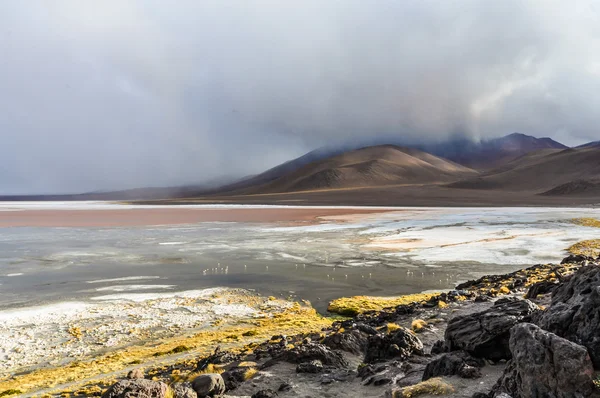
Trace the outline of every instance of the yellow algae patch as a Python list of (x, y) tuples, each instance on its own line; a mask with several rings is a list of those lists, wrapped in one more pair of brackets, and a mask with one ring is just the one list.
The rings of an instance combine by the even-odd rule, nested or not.
[(427, 322), (421, 319), (416, 319), (412, 321), (411, 326), (412, 330), (415, 332), (421, 332), (426, 325), (427, 327)]
[(328, 311), (334, 313), (346, 316), (354, 316), (361, 313), (374, 310), (379, 311), (385, 308), (393, 307), (407, 304), (424, 302), (440, 294), (438, 293), (419, 293), (415, 294), (395, 297), (383, 297), (361, 296), (356, 296), (336, 299), (331, 302), (328, 307)]
[(575, 224), (583, 226), (600, 228), (600, 220), (593, 218), (577, 218), (575, 219), (570, 220)]
[[(31, 392), (42, 389), (54, 388), (61, 384), (74, 382), (71, 388), (75, 388), (77, 381), (86, 379), (85, 383), (90, 384), (95, 381), (105, 379), (105, 374), (122, 371), (133, 363), (142, 364), (156, 360), (155, 353), (181, 352), (181, 346), (191, 349), (186, 355), (195, 357), (209, 354), (213, 352), (215, 347), (220, 345), (224, 348), (239, 352), (246, 344), (267, 339), (274, 335), (293, 335), (304, 333), (318, 332), (323, 328), (331, 326), (332, 321), (318, 314), (314, 308), (295, 303), (288, 308), (273, 314), (265, 313), (259, 317), (239, 322), (234, 325), (226, 324), (218, 328), (207, 329), (188, 336), (182, 336), (166, 339), (159, 342), (154, 341), (144, 345), (132, 346), (108, 353), (90, 360), (73, 362), (63, 367), (38, 369), (29, 373), (0, 381), (0, 392), (17, 389), (27, 392)], [(257, 331), (252, 337), (239, 337), (236, 341), (224, 340), (229, 336), (241, 336), (249, 330)], [(171, 363), (184, 362), (183, 357), (176, 360), (171, 358)], [(169, 362), (169, 358), (166, 354), (163, 358), (164, 363)]]
[(258, 372), (258, 369), (252, 367), (245, 370), (245, 371), (243, 375), (244, 380), (246, 381), (250, 379), (255, 376)]
[(195, 371), (188, 374), (185, 378), (185, 380), (192, 382), (194, 380), (199, 376), (206, 374), (220, 374), (224, 372), (225, 370), (226, 369), (222, 366), (217, 365), (213, 364), (208, 364), (206, 368), (200, 371)]
[(430, 379), (419, 383), (415, 385), (409, 386), (397, 391), (392, 392), (392, 396), (395, 398), (412, 398), (427, 394), (428, 395), (446, 395), (454, 393), (455, 390), (453, 386), (444, 381), (440, 378), (432, 378)]
[(387, 333), (390, 334), (400, 329), (400, 327), (398, 324), (394, 323), (388, 323), (386, 329), (387, 327)]
[(575, 255), (583, 255), (592, 257), (596, 257), (600, 255), (600, 239), (595, 239), (591, 240), (585, 240), (577, 243), (571, 246), (567, 250), (568, 252)]

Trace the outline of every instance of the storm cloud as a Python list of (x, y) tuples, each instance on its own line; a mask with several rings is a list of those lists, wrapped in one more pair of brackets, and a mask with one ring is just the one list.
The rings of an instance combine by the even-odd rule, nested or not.
[(0, 2), (0, 193), (38, 193), (71, 192), (197, 183), (252, 174), (320, 146), (379, 137), (401, 137), (406, 141), (438, 141), (461, 135), (481, 139), (515, 132), (552, 137), (571, 145), (599, 139), (600, 109), (600, 10), (597, 2), (549, 0), (491, 1), (238, 0), (169, 1), (100, 0), (60, 0), (31, 2), (8, 0)]

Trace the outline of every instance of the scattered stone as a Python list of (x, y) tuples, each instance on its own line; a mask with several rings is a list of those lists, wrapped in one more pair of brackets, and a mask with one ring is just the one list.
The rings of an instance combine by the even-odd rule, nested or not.
[(136, 368), (128, 373), (127, 375), (127, 379), (132, 379), (130, 380), (137, 379), (144, 379), (144, 373), (142, 369), (138, 368)]
[(223, 378), (226, 389), (228, 391), (235, 389), (241, 385), (246, 379), (245, 375), (248, 369), (247, 367), (236, 367), (222, 373), (221, 376)]
[(485, 311), (454, 317), (449, 322), (445, 334), (446, 344), (450, 350), (464, 350), (477, 357), (489, 359), (495, 361), (502, 359), (511, 359), (511, 354), (509, 348), (510, 329), (516, 324), (524, 321), (540, 307), (528, 300), (522, 300), (514, 298), (502, 298), (495, 302), (493, 306)]
[(322, 362), (318, 360), (312, 360), (312, 361), (301, 363), (297, 365), (296, 370), (297, 373), (318, 373), (322, 372), (324, 368)]
[(497, 397), (501, 392), (515, 397), (525, 398), (548, 397), (585, 397), (589, 398), (600, 397), (600, 391), (596, 389), (593, 381), (594, 373), (593, 365), (585, 348), (529, 323), (522, 323), (512, 328), (510, 336), (510, 347), (513, 357), (511, 364), (506, 370), (504, 374), (492, 390), (492, 396)]
[(600, 266), (591, 265), (579, 269), (570, 280), (557, 287), (553, 293), (550, 307), (534, 317), (534, 323), (542, 328), (559, 336), (578, 343), (587, 348), (594, 366), (600, 369), (600, 338), (598, 334), (600, 327)]
[(226, 390), (225, 383), (222, 376), (219, 374), (214, 373), (212, 374), (204, 374), (199, 376), (194, 379), (192, 383), (192, 387), (199, 397), (206, 397), (204, 396), (212, 397), (224, 394)]
[(393, 358), (405, 359), (409, 357), (413, 354), (423, 355), (423, 343), (410, 331), (403, 327), (399, 327), (399, 329), (388, 335), (382, 334), (371, 336), (368, 340), (367, 348), (364, 363), (371, 363)]
[(456, 351), (441, 356), (428, 364), (425, 369), (422, 380), (424, 381), (434, 377), (443, 376), (448, 376), (457, 375), (463, 378), (478, 378), (482, 376), (479, 369), (485, 365), (484, 361), (481, 359), (475, 358), (465, 351)]
[(102, 396), (102, 398), (128, 398), (132, 397), (141, 398), (166, 398), (169, 388), (165, 383), (161, 382), (143, 379), (124, 379), (111, 386)]
[(287, 392), (292, 390), (293, 389), (293, 385), (289, 383), (285, 382), (281, 384), (278, 389), (279, 392)]
[(331, 334), (324, 339), (322, 343), (332, 349), (337, 349), (359, 355), (363, 354), (367, 345), (368, 335), (358, 330), (352, 330), (349, 332)]
[(340, 370), (333, 369), (330, 373), (324, 374), (321, 379), (321, 384), (330, 384), (334, 382), (346, 382), (355, 377), (356, 377), (356, 372), (350, 370), (344, 369)]
[(259, 391), (251, 396), (251, 398), (273, 398), (278, 397), (278, 395), (275, 391), (268, 389), (263, 390)]
[(181, 383), (176, 383), (171, 386), (171, 388), (173, 391), (173, 398), (198, 398), (197, 394), (192, 387), (192, 384), (189, 382), (185, 382)]

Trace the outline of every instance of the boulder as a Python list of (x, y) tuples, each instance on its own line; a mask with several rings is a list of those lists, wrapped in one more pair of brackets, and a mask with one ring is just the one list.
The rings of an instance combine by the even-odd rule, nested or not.
[(400, 326), (399, 329), (390, 334), (379, 334), (369, 337), (367, 345), (364, 363), (371, 363), (393, 358), (404, 360), (414, 354), (423, 355), (423, 343), (409, 330)]
[(494, 387), (491, 396), (497, 396), (502, 393), (515, 397), (526, 398), (548, 397), (563, 398), (600, 398), (600, 391), (596, 389), (593, 379), (594, 375), (593, 365), (585, 348), (572, 342), (541, 329), (535, 325), (528, 323), (521, 323), (512, 329), (510, 335), (510, 347), (513, 358), (502, 377)]
[(543, 329), (582, 345), (587, 348), (595, 368), (600, 369), (600, 329), (600, 266), (591, 265), (579, 269), (568, 281), (560, 285), (553, 291), (551, 305), (544, 311), (534, 316), (534, 323)]
[(102, 396), (102, 398), (166, 398), (169, 389), (167, 385), (161, 382), (143, 379), (124, 379), (111, 386)]
[(425, 369), (422, 380), (424, 381), (434, 377), (443, 376), (448, 376), (457, 375), (463, 378), (477, 378), (482, 376), (478, 369), (486, 365), (482, 359), (475, 358), (465, 351), (456, 351), (446, 354), (445, 354), (429, 363)]
[(198, 398), (197, 393), (193, 389), (191, 383), (187, 382), (180, 383), (175, 383), (170, 387), (173, 391), (173, 398)]
[(223, 378), (220, 374), (204, 374), (197, 377), (193, 380), (192, 385), (193, 390), (197, 393), (198, 397), (212, 397), (224, 394), (226, 390), (225, 384)]
[(312, 361), (301, 363), (297, 365), (296, 370), (297, 373), (318, 373), (322, 372), (324, 368), (322, 362), (318, 360), (312, 360)]
[(539, 307), (530, 301), (513, 298), (503, 298), (496, 301), (492, 307), (483, 311), (455, 317), (449, 321), (445, 334), (446, 345), (450, 351), (463, 350), (468, 352), (475, 357), (486, 358), (496, 361), (502, 359), (510, 359), (511, 355), (509, 348), (510, 329), (515, 325), (528, 319)]
[(322, 343), (332, 349), (337, 349), (352, 353), (356, 355), (362, 355), (367, 345), (368, 337), (369, 335), (358, 330), (352, 330), (347, 332), (331, 334), (324, 339)]

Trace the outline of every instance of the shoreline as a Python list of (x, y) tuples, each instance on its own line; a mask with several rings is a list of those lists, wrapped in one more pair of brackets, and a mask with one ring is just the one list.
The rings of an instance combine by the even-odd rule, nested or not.
[[(390, 308), (417, 305), (426, 308), (434, 301), (433, 308), (446, 308), (450, 303), (456, 311), (464, 306), (469, 307), (477, 295), (483, 295), (491, 298), (514, 295), (527, 289), (538, 282), (557, 282), (557, 267), (562, 267), (563, 272), (572, 273), (583, 265), (569, 264), (558, 266), (550, 264), (528, 267), (509, 274), (490, 276), (460, 284), (455, 288), (472, 295), (471, 299), (445, 299), (444, 305), (438, 303), (442, 297), (447, 297), (445, 292), (434, 292), (385, 298), (365, 297), (351, 297), (335, 300), (330, 305), (331, 314), (328, 318), (320, 315), (307, 303), (287, 302), (272, 297), (268, 298), (254, 294), (247, 297), (258, 306), (269, 305), (279, 309), (275, 312), (265, 313), (257, 318), (233, 319), (223, 324), (215, 323), (211, 327), (162, 339), (155, 338), (84, 360), (78, 360), (69, 365), (42, 368), (16, 376), (0, 378), (0, 393), (21, 387), (23, 396), (52, 392), (49, 396), (60, 396), (66, 392), (87, 391), (92, 387), (102, 386), (101, 390), (116, 381), (116, 377), (141, 366), (157, 374), (169, 370), (169, 374), (175, 369), (192, 369), (196, 363), (196, 357), (210, 355), (216, 345), (235, 353), (241, 354), (250, 352), (262, 342), (274, 335), (295, 335), (304, 336), (330, 328), (339, 315), (356, 317), (365, 314), (375, 315), (388, 313)], [(521, 285), (515, 286), (515, 280), (526, 280)]]

